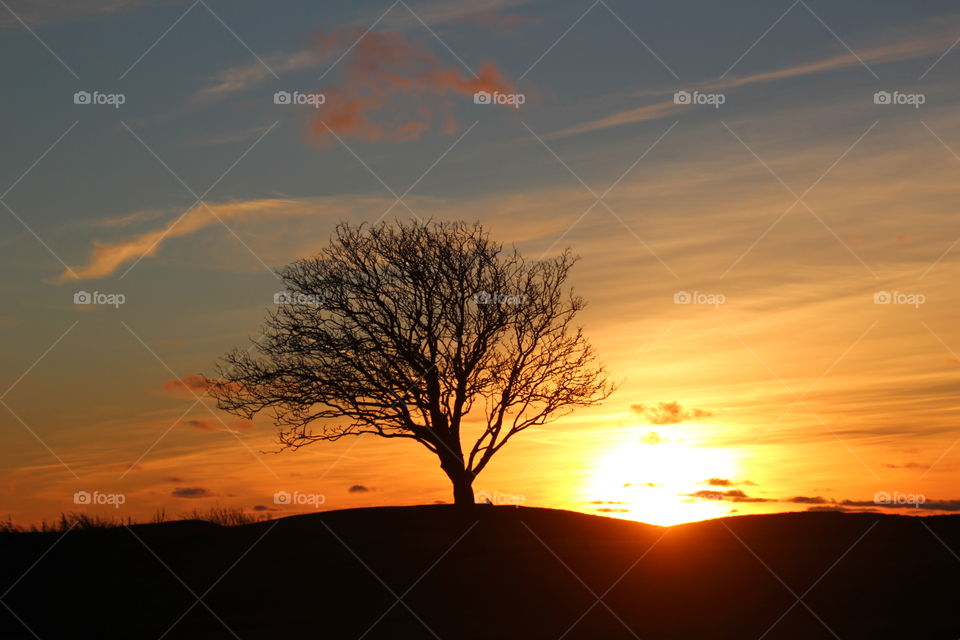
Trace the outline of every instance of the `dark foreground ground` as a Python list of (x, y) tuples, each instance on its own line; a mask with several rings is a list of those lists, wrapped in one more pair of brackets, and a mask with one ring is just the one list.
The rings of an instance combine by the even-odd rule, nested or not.
[(561, 511), (505, 507), (482, 507), (466, 521), (448, 505), (350, 510), (295, 517), (232, 528), (192, 521), (68, 533), (50, 550), (60, 533), (0, 534), (0, 616), (0, 638), (204, 638), (276, 639), (327, 638), (553, 639), (562, 638), (736, 638), (960, 638), (960, 516), (918, 518), (867, 514), (805, 513), (739, 517), (678, 526), (669, 529)]

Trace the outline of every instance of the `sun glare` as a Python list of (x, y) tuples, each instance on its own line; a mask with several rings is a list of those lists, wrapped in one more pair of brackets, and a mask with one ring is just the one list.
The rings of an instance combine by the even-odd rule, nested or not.
[(583, 493), (584, 499), (600, 514), (665, 526), (727, 515), (731, 512), (731, 504), (720, 501), (705, 500), (689, 497), (694, 492), (711, 488), (704, 482), (711, 478), (736, 478), (738, 470), (736, 456), (728, 450), (709, 447), (699, 447), (682, 442), (656, 440), (652, 443), (645, 441), (637, 431), (632, 430), (616, 447), (601, 454), (594, 463), (592, 473)]

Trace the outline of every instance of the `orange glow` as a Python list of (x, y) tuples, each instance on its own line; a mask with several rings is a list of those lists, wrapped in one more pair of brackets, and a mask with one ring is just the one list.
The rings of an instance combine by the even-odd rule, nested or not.
[(664, 441), (653, 445), (643, 442), (639, 431), (631, 429), (625, 433), (620, 443), (601, 454), (592, 463), (593, 470), (583, 491), (583, 499), (589, 502), (603, 501), (608, 504), (597, 504), (597, 508), (605, 515), (660, 525), (671, 525), (727, 515), (732, 508), (729, 503), (696, 499), (683, 496), (708, 488), (703, 482), (710, 477), (727, 478), (737, 477), (739, 467), (736, 454), (726, 449), (701, 447), (677, 441)]

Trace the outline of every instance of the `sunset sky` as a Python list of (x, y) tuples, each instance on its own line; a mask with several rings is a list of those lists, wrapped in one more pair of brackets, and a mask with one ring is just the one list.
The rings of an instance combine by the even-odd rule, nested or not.
[[(605, 403), (516, 437), (475, 482), (475, 488), (499, 499), (668, 524), (731, 514), (831, 508), (872, 509), (888, 494), (896, 513), (960, 510), (960, 322), (960, 218), (956, 213), (960, 190), (960, 13), (951, 1), (742, 2), (736, 14), (705, 0), (663, 3), (496, 0), (273, 3), (213, 0), (0, 1), (3, 145), (0, 154), (0, 331), (0, 515), (26, 524), (80, 509), (145, 520), (159, 508), (173, 514), (220, 505), (278, 516), (313, 507), (274, 504), (277, 491), (323, 496), (323, 509), (451, 501), (449, 484), (432, 455), (417, 444), (365, 436), (279, 454), (269, 416), (241, 422), (195, 395), (224, 352), (255, 338), (281, 284), (272, 271), (325, 245), (335, 224), (410, 218), (481, 221), (497, 239), (536, 259), (569, 247), (581, 257), (570, 284), (590, 302), (580, 321), (620, 389)], [(124, 494), (122, 508), (75, 506), (76, 491)], [(275, 104), (277, 91), (306, 100), (322, 93), (324, 104)], [(512, 103), (476, 104), (476, 91), (498, 92)], [(93, 294), (123, 304), (74, 304), (77, 292)]]

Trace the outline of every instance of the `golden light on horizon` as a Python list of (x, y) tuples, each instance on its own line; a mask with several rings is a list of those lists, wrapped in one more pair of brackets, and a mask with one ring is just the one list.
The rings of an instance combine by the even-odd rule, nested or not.
[(591, 465), (592, 471), (583, 490), (584, 500), (595, 504), (600, 514), (665, 526), (724, 516), (730, 513), (730, 503), (706, 500), (689, 497), (694, 492), (710, 488), (704, 482), (711, 478), (736, 478), (740, 470), (736, 453), (726, 449), (702, 446), (683, 441), (662, 439), (657, 433), (644, 429), (626, 429), (619, 442), (596, 457)]

